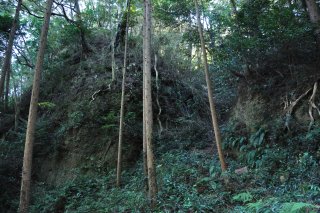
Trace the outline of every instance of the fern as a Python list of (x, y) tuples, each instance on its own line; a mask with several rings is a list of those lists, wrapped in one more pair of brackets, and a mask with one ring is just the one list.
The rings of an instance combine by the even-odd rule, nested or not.
[(265, 206), (265, 202), (264, 202), (261, 200), (258, 201), (254, 203), (248, 203), (247, 206), (250, 210), (257, 212), (262, 208)]
[(56, 104), (55, 104), (51, 102), (39, 102), (38, 105), (40, 108), (45, 109), (51, 110), (56, 107)]
[(308, 212), (316, 212), (315, 209), (320, 208), (312, 204), (300, 202), (288, 202), (290, 203), (285, 203), (283, 204), (280, 212), (283, 213), (293, 213), (306, 212), (308, 209)]
[(237, 201), (239, 201), (245, 203), (251, 201), (253, 198), (252, 194), (249, 192), (244, 192), (239, 194), (238, 194), (232, 197), (232, 200)]

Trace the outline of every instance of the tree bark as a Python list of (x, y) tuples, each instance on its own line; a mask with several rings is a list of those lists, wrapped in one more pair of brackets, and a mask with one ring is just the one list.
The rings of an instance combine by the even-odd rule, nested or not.
[(112, 50), (111, 55), (112, 71), (112, 81), (116, 80), (115, 79), (116, 71), (117, 68), (115, 60), (115, 38), (113, 38), (112, 44), (111, 46)]
[(308, 13), (311, 23), (315, 25), (315, 32), (316, 40), (318, 44), (318, 47), (320, 47), (320, 11), (318, 6), (315, 1), (316, 0), (305, 0), (306, 5), (308, 10)]
[[(189, 69), (191, 73), (193, 69), (193, 62), (192, 64), (193, 56), (193, 45), (191, 41), (191, 40), (190, 40), (188, 44), (189, 64), (190, 68), (189, 66)], [(190, 38), (191, 39), (192, 37), (192, 30), (191, 32), (192, 26), (192, 18), (191, 14), (188, 18), (188, 26), (190, 30), (189, 34)]]
[(2, 64), (2, 69), (0, 81), (0, 104), (3, 100), (4, 90), (4, 85), (7, 73), (8, 73), (11, 65), (12, 52), (13, 48), (13, 43), (15, 38), (15, 34), (17, 29), (19, 20), (19, 16), (22, 4), (22, 0), (18, 0), (18, 3), (16, 9), (15, 15), (10, 33), (9, 38), (8, 45), (6, 51), (3, 66)]
[(9, 106), (9, 98), (10, 88), (10, 84), (11, 70), (12, 72), (11, 67), (9, 67), (9, 68), (6, 75), (6, 89), (4, 97), (4, 111), (6, 112), (8, 110)]
[[(145, 84), (146, 86), (145, 80), (145, 76), (144, 72), (145, 68), (145, 64), (143, 62), (143, 166), (144, 174), (145, 190), (147, 193), (148, 189), (148, 175), (147, 156), (147, 149), (146, 130), (146, 119), (145, 106), (146, 100), (145, 93), (146, 95), (145, 88)], [(145, 26), (146, 20), (146, 12), (145, 3), (144, 5), (143, 26), (143, 38), (145, 38), (146, 34), (146, 30)], [(143, 39), (143, 58), (145, 55), (145, 43)]]
[(208, 93), (208, 96), (210, 107), (212, 122), (213, 127), (215, 135), (216, 143), (222, 171), (225, 171), (227, 168), (224, 158), (224, 157), (221, 145), (221, 135), (217, 119), (217, 117), (214, 100), (213, 99), (212, 84), (210, 78), (208, 64), (207, 59), (207, 55), (205, 47), (203, 32), (202, 25), (200, 19), (199, 9), (197, 0), (195, 0), (195, 4), (197, 20), (198, 28), (201, 44), (201, 46), (203, 54), (203, 60), (205, 71), (206, 80)]
[(15, 118), (14, 131), (17, 132), (19, 123), (20, 113), (20, 102), (22, 102), (18, 99), (17, 92), (17, 87), (15, 83), (13, 81), (14, 93), (15, 109)]
[(45, 49), (46, 45), (50, 19), (53, 0), (47, 0), (47, 5), (45, 17), (41, 32), (39, 48), (35, 70), (33, 84), (29, 113), (26, 135), (26, 139), (24, 151), (22, 174), (21, 188), (20, 197), (19, 212), (24, 213), (28, 212), (28, 210), (30, 199), (30, 186), (31, 178), (32, 158), (34, 137), (38, 103), (40, 84), (41, 70), (42, 72), (44, 57)]
[(121, 102), (120, 113), (119, 132), (118, 154), (117, 169), (117, 178), (116, 183), (118, 187), (120, 186), (121, 182), (121, 175), (122, 151), (123, 131), (124, 116), (125, 88), (125, 81), (127, 65), (127, 58), (128, 38), (128, 30), (129, 26), (128, 25), (129, 21), (130, 7), (130, 0), (128, 0), (127, 14), (126, 25), (125, 38), (124, 57), (123, 71), (122, 88)]
[(151, 0), (144, 0), (145, 17), (144, 21), (144, 36), (143, 40), (144, 46), (144, 58), (143, 62), (144, 82), (144, 86), (145, 94), (144, 92), (145, 99), (144, 108), (143, 110), (145, 114), (145, 136), (147, 157), (148, 177), (149, 197), (152, 209), (156, 204), (157, 187), (156, 174), (154, 157), (152, 139), (153, 133), (152, 135), (153, 124), (152, 103), (152, 99), (151, 76)]

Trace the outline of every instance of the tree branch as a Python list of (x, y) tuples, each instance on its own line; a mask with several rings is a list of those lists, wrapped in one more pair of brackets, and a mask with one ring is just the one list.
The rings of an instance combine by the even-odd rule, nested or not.
[(21, 57), (24, 59), (25, 63), (22, 63), (22, 62), (19, 57), (19, 56), (15, 54), (17, 59), (20, 64), (30, 67), (32, 69), (35, 67), (33, 63), (31, 62), (30, 61), (23, 53), (19, 48), (16, 48)]
[(44, 19), (44, 17), (40, 16), (37, 15), (32, 13), (26, 5), (22, 4), (22, 6), (28, 14), (35, 17), (40, 19)]

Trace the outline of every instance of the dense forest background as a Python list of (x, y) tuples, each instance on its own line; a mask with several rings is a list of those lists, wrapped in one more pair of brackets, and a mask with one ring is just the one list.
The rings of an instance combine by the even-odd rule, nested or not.
[[(0, 101), (0, 212), (16, 212), (19, 206), (19, 197), (30, 102), (35, 70), (41, 70), (40, 90), (33, 146), (30, 200), (29, 212), (312, 212), (317, 212), (320, 207), (320, 123), (319, 96), (318, 85), (320, 77), (320, 2), (316, 0), (198, 0), (198, 9), (203, 29), (204, 45), (209, 71), (218, 122), (222, 137), (222, 149), (227, 169), (223, 169), (218, 155), (208, 99), (208, 85), (205, 78), (206, 65), (203, 60), (204, 53), (201, 44), (195, 4), (194, 0), (151, 0), (151, 51), (145, 51), (146, 26), (144, 4), (149, 1), (101, 0), (54, 0), (42, 68), (37, 69), (37, 55), (41, 48), (40, 39), (49, 1), (34, 0), (14, 1), (0, 0), (0, 59), (1, 64)], [(154, 154), (157, 188), (156, 200), (150, 199), (147, 193), (143, 151), (145, 121), (144, 102), (146, 88), (143, 84), (146, 53), (150, 58), (153, 134), (152, 141)], [(116, 185), (120, 108), (123, 102), (123, 126), (121, 185)], [(12, 58), (6, 63), (10, 41), (13, 37)], [(20, 4), (21, 8), (17, 21), (16, 10)], [(126, 79), (122, 85), (124, 69)], [(122, 100), (123, 87), (125, 92)]]

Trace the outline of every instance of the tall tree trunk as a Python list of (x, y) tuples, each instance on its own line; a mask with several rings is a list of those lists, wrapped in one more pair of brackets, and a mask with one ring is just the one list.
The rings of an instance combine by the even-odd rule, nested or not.
[(20, 196), (19, 213), (27, 213), (30, 199), (30, 186), (31, 178), (32, 158), (34, 137), (38, 103), (40, 82), (41, 73), (43, 66), (44, 56), (47, 39), (48, 32), (50, 19), (53, 0), (47, 0), (47, 5), (46, 12), (43, 25), (42, 27), (39, 48), (35, 70), (33, 84), (29, 113), (26, 135), (26, 139), (24, 151), (22, 174), (21, 189)]
[(111, 63), (112, 69), (112, 81), (116, 80), (115, 79), (116, 71), (117, 68), (115, 60), (115, 38), (114, 36), (111, 46), (112, 49), (111, 52), (112, 50), (111, 55), (111, 62), (112, 64)]
[[(192, 73), (193, 67), (193, 62), (192, 64), (193, 56), (193, 45), (191, 41), (189, 41), (188, 46), (188, 52), (189, 56), (188, 54), (189, 60), (189, 69)], [(190, 30), (189, 35), (191, 40), (192, 36), (192, 30), (191, 32), (192, 26), (192, 18), (191, 14), (188, 18), (188, 26)]]
[(14, 131), (17, 132), (19, 123), (20, 113), (20, 102), (21, 102), (18, 98), (17, 91), (17, 87), (15, 83), (13, 81), (14, 93), (15, 109), (15, 118)]
[(320, 46), (320, 11), (318, 6), (315, 0), (305, 0), (306, 5), (308, 10), (308, 14), (310, 18), (311, 23), (315, 25), (315, 34), (318, 45), (319, 48)]
[(9, 106), (9, 98), (10, 88), (10, 84), (11, 70), (12, 72), (11, 68), (12, 67), (10, 67), (7, 72), (6, 77), (6, 89), (4, 97), (4, 111), (6, 112), (8, 110)]
[(12, 52), (13, 48), (13, 44), (15, 36), (16, 31), (18, 26), (19, 18), (19, 16), (22, 4), (22, 0), (18, 0), (18, 3), (16, 9), (15, 15), (10, 33), (9, 38), (8, 45), (5, 54), (4, 62), (2, 66), (2, 69), (0, 81), (0, 104), (3, 100), (4, 90), (4, 85), (7, 73), (8, 73), (11, 65)]
[[(145, 190), (147, 193), (148, 189), (148, 175), (147, 156), (147, 149), (146, 130), (146, 117), (145, 106), (146, 100), (145, 93), (146, 95), (145, 88), (145, 84), (146, 86), (145, 80), (145, 76), (144, 72), (145, 68), (145, 64), (143, 62), (143, 164), (144, 176)], [(146, 13), (145, 4), (144, 6), (143, 25), (143, 38), (145, 38), (146, 34), (145, 21), (146, 23)], [(145, 42), (143, 42), (143, 58), (145, 55)]]
[(144, 79), (144, 96), (145, 101), (143, 110), (145, 115), (145, 136), (147, 157), (148, 183), (149, 194), (149, 198), (151, 203), (151, 207), (154, 207), (156, 204), (157, 186), (155, 164), (154, 157), (152, 139), (153, 122), (152, 107), (152, 98), (151, 75), (151, 0), (144, 0), (145, 17), (144, 20), (144, 36), (143, 40), (144, 46), (144, 59), (143, 63)]
[(130, 1), (128, 0), (126, 5), (126, 9), (123, 13), (122, 18), (120, 18), (121, 14), (122, 8), (121, 6), (118, 6), (118, 17), (117, 19), (119, 23), (118, 24), (116, 31), (112, 40), (111, 47), (111, 54), (112, 72), (112, 81), (116, 80), (115, 79), (117, 67), (115, 60), (115, 52), (119, 45), (122, 44), (123, 44), (126, 31), (126, 26), (127, 14), (130, 12), (128, 8), (130, 7)]
[(125, 85), (125, 81), (127, 65), (127, 58), (128, 38), (128, 28), (130, 9), (130, 0), (128, 0), (127, 14), (126, 25), (125, 38), (124, 57), (123, 71), (122, 88), (121, 103), (120, 114), (119, 133), (118, 155), (117, 168), (117, 178), (116, 183), (118, 187), (120, 186), (121, 182), (121, 173), (122, 153), (122, 149), (123, 133), (124, 113)]
[(225, 171), (227, 168), (224, 158), (224, 157), (221, 145), (221, 135), (220, 130), (218, 124), (216, 111), (214, 102), (213, 98), (212, 85), (210, 78), (208, 64), (207, 59), (207, 55), (205, 47), (203, 32), (202, 25), (200, 19), (199, 9), (197, 0), (195, 0), (195, 4), (197, 20), (199, 33), (203, 55), (203, 59), (205, 71), (206, 80), (208, 92), (208, 96), (210, 107), (212, 122), (213, 127), (215, 135), (216, 143), (222, 171)]

